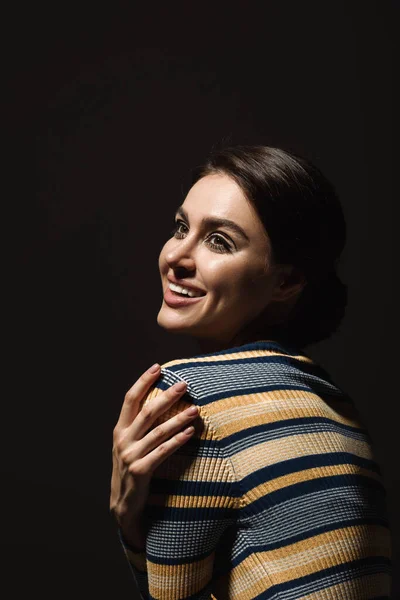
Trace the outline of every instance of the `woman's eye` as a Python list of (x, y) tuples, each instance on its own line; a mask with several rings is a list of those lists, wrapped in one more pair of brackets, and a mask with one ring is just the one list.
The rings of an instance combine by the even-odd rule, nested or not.
[(174, 228), (171, 232), (171, 235), (179, 239), (185, 236), (188, 230), (188, 228), (184, 222), (182, 221), (176, 221), (175, 224)]
[(207, 240), (208, 245), (214, 250), (221, 253), (226, 252), (231, 252), (232, 248), (228, 241), (222, 236), (218, 234), (211, 234)]
[[(209, 235), (205, 242), (212, 250), (217, 252), (224, 253), (230, 252), (234, 249), (225, 237), (216, 233), (214, 233)], [(189, 228), (185, 222), (179, 220), (175, 222), (174, 228), (171, 232), (171, 236), (175, 237), (177, 239), (182, 239), (188, 234)]]

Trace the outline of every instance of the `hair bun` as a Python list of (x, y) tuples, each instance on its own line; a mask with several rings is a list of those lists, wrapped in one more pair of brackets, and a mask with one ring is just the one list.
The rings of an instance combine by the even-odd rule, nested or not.
[(327, 338), (337, 331), (344, 317), (348, 299), (348, 287), (339, 276), (335, 267), (319, 273), (315, 278), (309, 279), (292, 313), (288, 327), (300, 345), (315, 344)]
[(346, 224), (342, 207), (336, 189), (316, 165), (292, 152), (267, 146), (233, 146), (213, 151), (205, 163), (193, 173), (192, 185), (201, 177), (215, 173), (224, 173), (233, 178), (255, 209), (269, 237), (274, 259), (277, 263), (291, 265), (304, 275), (307, 282), (287, 320), (279, 325), (280, 331), (292, 344), (303, 346), (315, 343), (327, 338), (338, 329), (347, 303), (347, 287), (339, 278), (336, 267), (346, 242)]

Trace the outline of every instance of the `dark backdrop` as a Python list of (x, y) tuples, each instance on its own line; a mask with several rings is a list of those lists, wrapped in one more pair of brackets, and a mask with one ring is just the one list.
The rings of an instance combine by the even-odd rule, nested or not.
[[(396, 60), (395, 43), (399, 25), (397, 4), (383, 0), (304, 2), (279, 0), (268, 2), (233, 2), (107, 3), (20, 3), (2, 19), (6, 43), (4, 113), (9, 165), (6, 169), (12, 184), (2, 203), (12, 209), (12, 220), (4, 220), (5, 233), (14, 225), (5, 256), (13, 281), (3, 294), (11, 302), (5, 314), (7, 355), (12, 359), (6, 370), (12, 384), (4, 403), (11, 413), (3, 422), (3, 478), (5, 485), (2, 534), (3, 564), (13, 586), (7, 598), (24, 598), (37, 593), (42, 598), (135, 597), (131, 575), (120, 548), (108, 509), (112, 430), (126, 390), (148, 365), (198, 351), (189, 339), (171, 337), (157, 327), (155, 319), (161, 299), (156, 256), (172, 226), (174, 209), (182, 200), (182, 187), (189, 169), (202, 161), (214, 143), (264, 143), (298, 151), (314, 161), (338, 187), (348, 224), (348, 242), (340, 271), (349, 286), (349, 306), (341, 329), (332, 339), (309, 350), (353, 397), (370, 430), (386, 484), (394, 542), (394, 570), (399, 570), (399, 481), (397, 465), (397, 316), (393, 286), (398, 274), (397, 229), (395, 225), (394, 146)], [(399, 597), (399, 582), (395, 576), (393, 598)]]

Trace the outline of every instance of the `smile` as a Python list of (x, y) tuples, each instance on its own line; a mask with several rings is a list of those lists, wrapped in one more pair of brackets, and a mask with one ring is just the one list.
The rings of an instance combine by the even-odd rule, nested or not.
[(200, 292), (188, 289), (169, 282), (165, 290), (164, 295), (164, 300), (167, 305), (172, 308), (180, 308), (188, 306), (200, 302), (204, 298), (205, 294)]
[(199, 297), (203, 295), (204, 295), (204, 293), (183, 287), (170, 282), (168, 286), (170, 290), (176, 293), (178, 293), (182, 295), (186, 295), (192, 298), (193, 297)]

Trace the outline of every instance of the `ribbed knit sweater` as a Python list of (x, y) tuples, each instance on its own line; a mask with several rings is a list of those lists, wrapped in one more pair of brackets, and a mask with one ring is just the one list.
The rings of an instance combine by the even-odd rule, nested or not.
[(304, 354), (271, 341), (260, 341), (216, 353), (172, 361), (163, 365), (161, 377), (144, 402), (149, 402), (161, 391), (182, 380), (188, 383), (187, 394), (162, 419), (167, 419), (191, 403), (198, 405), (200, 413), (193, 438), (162, 464), (155, 472), (146, 511), (149, 527), (145, 553), (136, 553), (124, 542), (124, 549), (143, 597), (164, 600), (209, 599), (330, 600), (381, 600), (390, 598), (390, 561), (391, 543), (385, 507), (385, 492), (378, 466), (374, 459), (370, 438), (361, 423), (353, 401), (332, 382), (326, 371)]

